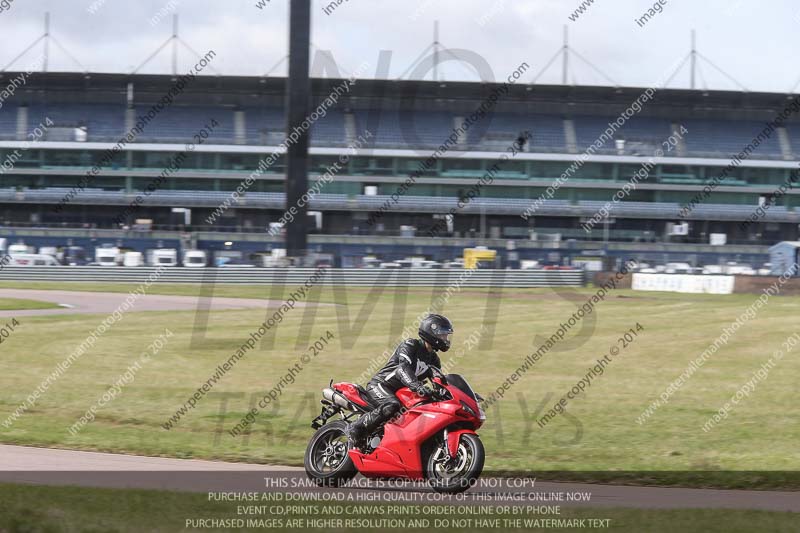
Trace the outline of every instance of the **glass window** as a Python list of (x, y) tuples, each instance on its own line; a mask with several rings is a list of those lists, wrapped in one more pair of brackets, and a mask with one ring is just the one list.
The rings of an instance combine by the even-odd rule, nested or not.
[(337, 156), (313, 156), (310, 158), (309, 171), (309, 175), (314, 177), (325, 173), (330, 169), (333, 174), (337, 174), (336, 168), (333, 164), (337, 164), (342, 168), (342, 172), (347, 168), (340, 164)]
[[(406, 172), (400, 168), (400, 163), (398, 163), (398, 172), (394, 171), (394, 158), (384, 157), (356, 157), (351, 160), (351, 170), (354, 175), (365, 175), (392, 176)], [(401, 162), (406, 160), (400, 159)]]
[[(284, 192), (284, 183), (281, 181), (258, 179), (253, 182), (251, 186), (247, 188), (247, 192), (266, 192), (279, 193)], [(242, 180), (234, 179), (220, 179), (220, 190), (228, 192), (233, 191), (242, 184)]]
[(216, 154), (204, 152), (196, 152), (186, 153), (181, 167), (186, 169), (209, 170), (216, 169)]
[[(398, 173), (402, 175), (407, 175), (414, 173), (423, 168), (425, 164), (425, 160), (421, 159), (403, 158), (398, 159)], [(422, 172), (422, 175), (431, 177), (438, 176), (441, 163), (441, 160), (432, 162), (430, 168)]]
[[(476, 172), (481, 172), (484, 167), (484, 161), (477, 159), (465, 159), (457, 158), (455, 159), (443, 159), (441, 165), (444, 175), (458, 172), (452, 172), (462, 170)], [(488, 160), (487, 163), (492, 164)]]
[(567, 162), (533, 161), (528, 162), (530, 176), (533, 178), (555, 178), (559, 176), (570, 166), (571, 162)]
[(169, 165), (174, 158), (175, 154), (171, 152), (134, 152), (133, 157), (134, 167), (143, 168), (161, 169)]
[(744, 168), (742, 174), (743, 178), (751, 185), (780, 185), (789, 179), (789, 169), (769, 168), (764, 169), (760, 168)]
[(586, 163), (572, 175), (571, 179), (588, 180), (611, 180), (613, 176), (613, 165), (598, 163)]
[[(4, 174), (2, 178), (2, 182), (0, 184), (0, 188), (4, 189), (8, 188), (21, 189), (30, 189), (37, 188), (38, 176), (19, 176)], [(73, 183), (69, 186), (74, 186), (74, 180)]]
[(44, 165), (51, 166), (79, 166), (87, 162), (88, 155), (86, 152), (75, 150), (43, 150)]
[[(269, 154), (229, 154), (220, 154), (220, 168), (228, 170), (245, 171), (251, 172), (257, 168), (262, 157), (266, 158)], [(275, 161), (271, 167), (266, 170), (266, 173), (278, 172), (282, 172), (285, 167), (285, 156), (281, 155)]]
[[(186, 190), (207, 191), (213, 189), (213, 180), (209, 179), (195, 178), (197, 179), (185, 178), (168, 178), (165, 182), (158, 185), (159, 189), (176, 190)], [(145, 180), (144, 188), (153, 181), (153, 179)]]

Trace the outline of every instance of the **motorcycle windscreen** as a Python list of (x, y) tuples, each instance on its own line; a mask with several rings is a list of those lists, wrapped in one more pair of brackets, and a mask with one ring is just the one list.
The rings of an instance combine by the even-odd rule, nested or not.
[(455, 374), (447, 374), (446, 377), (448, 384), (454, 386), (464, 393), (472, 398), (477, 404), (477, 398), (474, 392), (468, 383), (461, 375)]

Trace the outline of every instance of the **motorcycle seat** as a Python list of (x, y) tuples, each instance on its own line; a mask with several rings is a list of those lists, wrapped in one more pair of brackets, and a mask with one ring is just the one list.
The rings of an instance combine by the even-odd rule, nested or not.
[(354, 383), (354, 387), (358, 393), (361, 399), (362, 399), (369, 405), (373, 408), (377, 408), (379, 406), (371, 397), (368, 392), (363, 386)]

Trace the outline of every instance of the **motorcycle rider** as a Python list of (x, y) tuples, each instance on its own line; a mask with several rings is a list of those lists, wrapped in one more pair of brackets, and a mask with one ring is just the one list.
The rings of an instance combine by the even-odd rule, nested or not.
[(350, 437), (355, 447), (361, 447), (365, 438), (401, 411), (401, 405), (394, 393), (399, 389), (407, 386), (420, 397), (431, 398), (434, 394), (433, 390), (422, 383), (421, 379), (431, 378), (440, 373), (441, 362), (436, 351), (446, 352), (450, 348), (453, 331), (452, 323), (444, 316), (437, 314), (428, 314), (420, 323), (418, 333), (420, 339), (407, 339), (400, 344), (383, 368), (368, 382), (367, 391), (370, 397), (378, 407), (364, 414), (351, 426)]

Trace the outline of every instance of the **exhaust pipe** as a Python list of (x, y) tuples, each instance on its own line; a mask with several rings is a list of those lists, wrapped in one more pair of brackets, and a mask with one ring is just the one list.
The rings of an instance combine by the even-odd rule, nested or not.
[(331, 388), (326, 388), (322, 390), (322, 394), (325, 399), (332, 402), (336, 405), (343, 408), (351, 411), (355, 411), (357, 410), (349, 400), (345, 396)]

